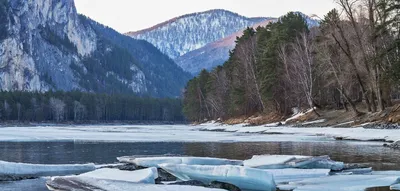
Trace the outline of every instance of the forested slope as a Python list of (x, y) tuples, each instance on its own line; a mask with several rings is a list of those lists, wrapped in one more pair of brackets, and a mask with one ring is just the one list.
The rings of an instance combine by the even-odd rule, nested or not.
[(206, 119), (225, 119), (240, 116), (249, 116), (257, 113), (262, 114), (275, 113), (284, 116), (292, 113), (292, 108), (307, 109), (317, 107), (322, 108), (345, 109), (357, 116), (365, 112), (374, 112), (381, 111), (392, 105), (392, 99), (399, 94), (398, 88), (400, 67), (399, 34), (399, 2), (394, 0), (366, 4), (358, 3), (352, 4), (347, 0), (339, 0), (341, 10), (333, 10), (326, 15), (318, 27), (308, 28), (307, 22), (297, 13), (289, 13), (277, 22), (256, 29), (248, 28), (242, 37), (237, 39), (235, 49), (231, 51), (229, 60), (222, 66), (216, 68), (210, 72), (204, 70), (187, 84), (184, 100), (184, 113), (190, 120), (199, 121)]

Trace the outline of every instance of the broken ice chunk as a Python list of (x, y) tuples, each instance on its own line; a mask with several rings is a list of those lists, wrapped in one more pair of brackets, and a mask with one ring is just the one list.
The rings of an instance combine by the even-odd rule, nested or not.
[(233, 166), (229, 165), (223, 166), (190, 165), (174, 164), (161, 164), (160, 167), (182, 180), (184, 181), (193, 180), (197, 180), (202, 182), (206, 184), (216, 181), (232, 184), (238, 187), (243, 190), (264, 191), (275, 191), (276, 187), (274, 179), (272, 174), (264, 170), (245, 167), (239, 166)]
[(57, 176), (72, 175), (79, 174), (95, 170), (95, 164), (85, 164), (63, 165), (52, 165), (34, 164), (14, 163), (10, 162), (0, 161), (0, 180), (4, 181), (11, 180), (19, 180), (23, 179), (40, 177), (47, 176)]
[(114, 180), (131, 182), (140, 183), (155, 184), (155, 180), (156, 178), (157, 180), (158, 176), (157, 168), (153, 167), (152, 168), (142, 169), (144, 170), (128, 171), (124, 171), (116, 169), (110, 169), (106, 168), (100, 169), (94, 171), (79, 175), (81, 177), (98, 178), (96, 179)]

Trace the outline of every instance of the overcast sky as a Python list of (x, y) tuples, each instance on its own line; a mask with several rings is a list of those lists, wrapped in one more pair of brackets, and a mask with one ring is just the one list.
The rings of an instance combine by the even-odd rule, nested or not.
[(330, 10), (336, 7), (334, 0), (75, 0), (76, 6), (79, 12), (101, 23), (111, 27), (120, 32), (125, 32), (134, 31), (150, 27), (174, 17), (189, 13), (198, 12), (214, 9), (224, 9), (232, 11), (248, 17), (263, 16), (279, 17), (290, 11), (300, 11), (308, 15), (315, 14), (322, 17)]

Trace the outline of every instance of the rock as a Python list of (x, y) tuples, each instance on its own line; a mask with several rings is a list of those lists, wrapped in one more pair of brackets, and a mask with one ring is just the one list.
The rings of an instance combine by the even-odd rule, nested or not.
[(232, 184), (216, 181), (214, 181), (210, 183), (209, 188), (217, 188), (224, 189), (230, 191), (241, 191), (238, 187)]
[(200, 181), (194, 180), (189, 180), (191, 181), (187, 181), (177, 182), (169, 184), (170, 185), (187, 185), (194, 186), (207, 187), (207, 185)]
[(117, 167), (119, 170), (128, 171), (133, 171), (137, 170), (137, 167), (135, 165), (131, 164), (124, 164), (126, 165), (122, 165)]
[(125, 171), (130, 171), (141, 170), (133, 164), (123, 164), (119, 165), (115, 165), (103, 166), (99, 168), (104, 168), (117, 169)]
[(386, 147), (390, 147), (390, 145), (386, 143), (384, 143), (383, 146)]
[(398, 141), (397, 141), (387, 146), (394, 149), (400, 149), (400, 140)]
[(241, 191), (237, 186), (227, 183), (216, 181), (211, 182), (209, 185), (203, 183), (203, 182), (195, 180), (188, 180), (190, 181), (185, 181), (168, 184), (171, 185), (182, 185), (197, 186), (209, 188), (217, 188), (226, 190), (231, 191)]
[[(156, 183), (167, 182), (172, 181), (176, 181), (177, 179), (177, 178), (166, 171), (160, 168), (158, 168), (158, 178), (156, 179)], [(179, 185), (184, 185), (182, 184), (181, 184)]]
[(353, 164), (345, 164), (344, 168), (341, 170), (348, 170), (359, 169), (368, 168), (370, 167), (363, 164), (351, 163)]
[(27, 176), (23, 177), (8, 175), (0, 175), (0, 180), (3, 181), (18, 181), (30, 179), (35, 179), (39, 177), (31, 176)]
[(392, 124), (380, 123), (376, 123), (378, 124), (370, 124), (363, 126), (363, 128), (368, 129), (400, 129), (400, 125), (396, 123)]

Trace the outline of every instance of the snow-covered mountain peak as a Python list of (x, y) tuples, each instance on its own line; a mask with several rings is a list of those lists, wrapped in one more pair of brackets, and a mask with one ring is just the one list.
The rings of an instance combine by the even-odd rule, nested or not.
[(137, 39), (142, 39), (151, 43), (161, 50), (164, 53), (175, 59), (189, 52), (200, 48), (209, 43), (217, 41), (241, 30), (246, 27), (254, 25), (267, 19), (262, 17), (250, 18), (225, 10), (218, 9), (189, 14), (174, 18), (150, 28), (139, 31), (127, 33), (127, 35)]

